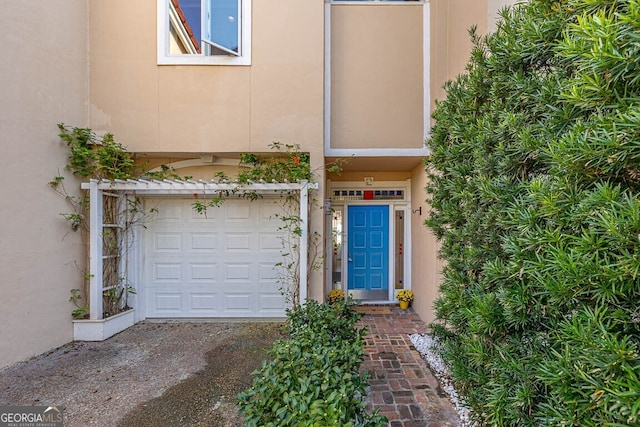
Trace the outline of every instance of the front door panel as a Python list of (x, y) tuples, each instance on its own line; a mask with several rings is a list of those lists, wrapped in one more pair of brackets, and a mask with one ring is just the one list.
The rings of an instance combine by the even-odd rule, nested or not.
[(389, 265), (389, 206), (371, 205), (373, 206), (348, 206), (348, 249), (347, 253), (348, 289), (355, 299), (388, 299)]

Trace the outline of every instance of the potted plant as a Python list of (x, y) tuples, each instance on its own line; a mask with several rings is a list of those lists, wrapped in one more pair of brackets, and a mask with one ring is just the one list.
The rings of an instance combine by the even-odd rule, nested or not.
[[(90, 311), (88, 306), (79, 306), (73, 313), (74, 340), (81, 341), (102, 341), (131, 326), (136, 322), (134, 309), (128, 303), (128, 295), (136, 293), (134, 288), (123, 278), (119, 278), (114, 286), (102, 292), (102, 317), (97, 319), (89, 319)], [(78, 290), (73, 290), (71, 300), (76, 304), (78, 299)]]
[(332, 304), (345, 299), (345, 295), (343, 290), (339, 289), (332, 289), (334, 290), (330, 291), (327, 297), (330, 304)]
[(404, 290), (401, 290), (397, 293), (396, 298), (398, 299), (399, 303), (401, 309), (407, 309), (409, 306), (410, 302), (412, 302), (414, 298), (414, 295), (412, 291), (407, 289), (402, 289)]

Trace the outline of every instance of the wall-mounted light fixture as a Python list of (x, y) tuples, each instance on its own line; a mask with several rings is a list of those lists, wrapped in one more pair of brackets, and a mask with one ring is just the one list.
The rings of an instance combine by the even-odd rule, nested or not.
[(412, 210), (412, 213), (418, 213), (421, 217), (422, 213), (422, 206), (421, 206), (417, 209)]

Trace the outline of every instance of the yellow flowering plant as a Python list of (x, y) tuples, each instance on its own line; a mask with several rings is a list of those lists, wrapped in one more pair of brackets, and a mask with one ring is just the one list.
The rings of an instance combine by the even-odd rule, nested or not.
[(412, 291), (407, 289), (402, 289), (404, 290), (401, 290), (397, 293), (396, 298), (400, 301), (410, 302), (414, 300), (414, 295)]
[(342, 289), (334, 289), (328, 293), (328, 302), (332, 304), (341, 300), (345, 300), (345, 295)]

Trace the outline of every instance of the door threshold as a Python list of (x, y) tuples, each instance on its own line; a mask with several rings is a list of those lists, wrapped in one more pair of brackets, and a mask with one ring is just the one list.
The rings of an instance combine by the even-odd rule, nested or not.
[(393, 301), (366, 301), (354, 299), (358, 304), (359, 305), (381, 306), (388, 306), (397, 305), (397, 302)]
[(361, 289), (355, 290), (350, 288), (347, 292), (349, 296), (350, 296), (355, 300), (363, 302), (374, 302), (378, 303), (383, 302), (389, 302), (389, 292), (387, 289), (381, 290), (367, 290)]

